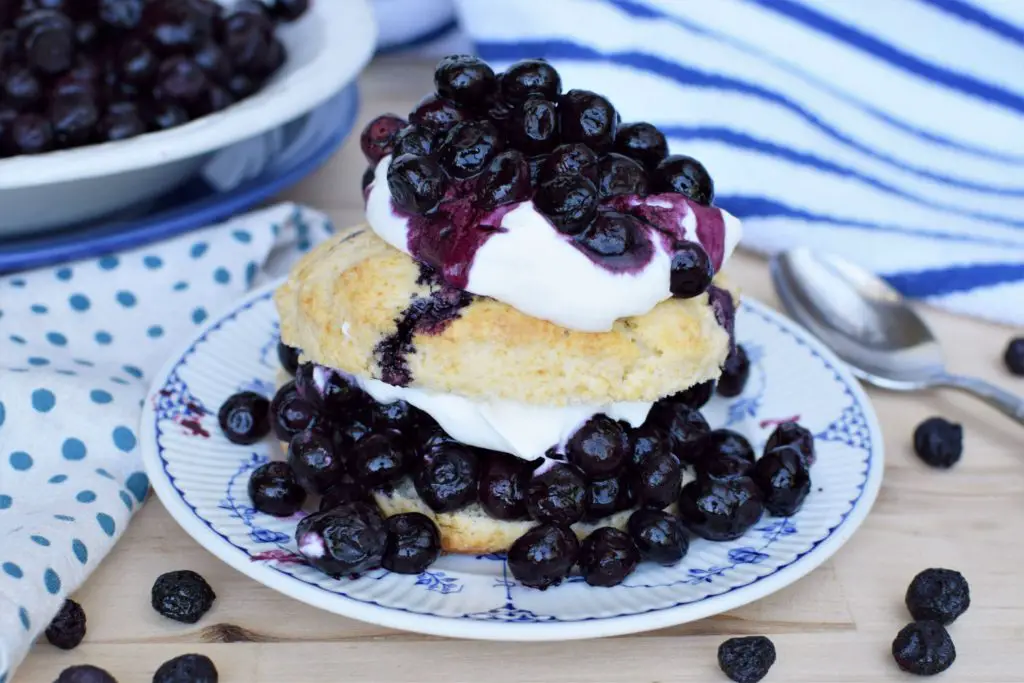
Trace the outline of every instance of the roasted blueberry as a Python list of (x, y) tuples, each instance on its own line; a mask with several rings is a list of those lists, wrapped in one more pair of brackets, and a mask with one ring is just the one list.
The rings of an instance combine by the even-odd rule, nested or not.
[(527, 518), (526, 491), (530, 475), (526, 465), (517, 457), (495, 452), (490, 454), (483, 460), (478, 487), (479, 500), (487, 513), (494, 518), (504, 520), (515, 520)]
[(688, 406), (693, 409), (698, 410), (708, 403), (715, 389), (715, 380), (709, 380), (686, 389), (671, 396), (666, 399), (671, 402), (678, 402)]
[(53, 147), (54, 139), (53, 129), (49, 121), (41, 115), (30, 113), (24, 113), (19, 115), (3, 128), (0, 138), (0, 151), (11, 155), (34, 154), (50, 151)]
[(308, 492), (322, 494), (332, 487), (345, 471), (345, 462), (337, 453), (330, 435), (316, 430), (306, 430), (296, 435), (291, 439), (288, 450), (288, 462), (295, 474), (297, 480)]
[[(239, 70), (252, 76), (262, 75), (266, 56), (271, 49), (272, 33), (269, 29), (269, 21), (264, 12), (256, 9), (256, 4), (244, 4), (238, 7), (220, 22), (221, 43), (233, 64)], [(203, 38), (198, 38), (200, 44)]]
[(518, 150), (506, 150), (495, 157), (484, 172), (481, 179), (480, 200), (485, 207), (492, 208), (502, 205), (529, 200), (533, 192), (528, 162)]
[(615, 139), (614, 147), (615, 151), (638, 161), (648, 170), (653, 170), (667, 155), (668, 150), (666, 138), (657, 127), (649, 123), (640, 122), (619, 126)]
[(596, 530), (582, 542), (578, 562), (582, 576), (588, 585), (606, 587), (617, 585), (633, 572), (640, 560), (640, 553), (629, 534), (611, 527), (603, 527)]
[(452, 102), (434, 94), (430, 94), (423, 98), (409, 116), (409, 121), (440, 134), (445, 133), (457, 123), (465, 120), (465, 114)]
[(596, 188), (593, 182), (581, 175), (561, 175), (541, 185), (534, 198), (534, 203), (541, 212), (548, 216), (561, 232), (571, 235), (581, 233), (596, 215), (598, 201)]
[(506, 132), (510, 145), (528, 155), (535, 155), (551, 151), (558, 143), (558, 114), (555, 102), (536, 97), (531, 97), (516, 106), (504, 123), (503, 128)]
[(776, 661), (776, 650), (771, 640), (763, 636), (749, 636), (728, 639), (719, 646), (718, 653), (718, 660), (720, 668), (727, 677), (736, 683), (757, 683), (763, 679)]
[(318, 509), (321, 512), (327, 511), (344, 504), (355, 502), (369, 502), (369, 491), (349, 474), (342, 474), (335, 482), (327, 492), (323, 494)]
[(20, 28), (23, 53), (27, 64), (37, 72), (50, 75), (62, 73), (72, 66), (75, 54), (76, 42), (73, 23), (63, 13), (53, 10), (41, 9), (22, 17)]
[(562, 139), (567, 142), (582, 142), (596, 152), (604, 152), (611, 148), (616, 135), (617, 119), (615, 109), (606, 98), (590, 91), (575, 89), (567, 92), (559, 100), (559, 114)]
[(597, 256), (609, 258), (628, 254), (642, 237), (642, 229), (638, 219), (631, 215), (610, 211), (600, 211), (583, 232), (576, 236), (576, 242)]
[(662, 452), (649, 455), (636, 467), (632, 475), (632, 484), (631, 488), (639, 505), (660, 509), (667, 507), (678, 498), (682, 482), (682, 468), (678, 459), (670, 453)]
[(156, 580), (151, 590), (151, 604), (154, 610), (166, 617), (183, 623), (194, 624), (211, 608), (217, 596), (202, 576), (192, 570), (180, 570), (162, 574)]
[(414, 476), (416, 490), (425, 503), (436, 512), (450, 512), (462, 508), (476, 500), (480, 466), (477, 455), (471, 448), (454, 442), (437, 444), (427, 452)]
[(793, 421), (780, 423), (768, 438), (764, 450), (765, 454), (778, 446), (789, 445), (795, 446), (801, 454), (801, 458), (805, 467), (810, 468), (815, 460), (814, 436), (808, 429)]
[(711, 283), (715, 273), (713, 265), (706, 252), (700, 244), (693, 242), (676, 242), (672, 252), (670, 279), (670, 290), (675, 298), (693, 298), (706, 292)]
[(753, 449), (748, 440), (737, 432), (727, 429), (715, 429), (704, 435), (696, 445), (697, 452), (695, 465), (698, 473), (715, 478), (729, 478), (747, 475), (755, 463), (756, 457)]
[(1013, 375), (1024, 376), (1024, 337), (1019, 337), (1010, 340), (1006, 348), (1003, 356), (1004, 362), (1007, 368)]
[(920, 572), (909, 585), (905, 598), (906, 606), (915, 620), (928, 620), (937, 622), (947, 626), (952, 623), (970, 607), (970, 591), (966, 580), (962, 574), (953, 570), (937, 568), (931, 568)]
[(751, 476), (763, 494), (765, 508), (771, 515), (783, 517), (790, 516), (799, 511), (810, 490), (811, 480), (807, 469), (803, 463), (800, 451), (793, 445), (781, 445), (765, 453), (752, 469)]
[(251, 475), (248, 485), (248, 493), (255, 509), (266, 514), (278, 517), (288, 517), (300, 510), (306, 498), (306, 491), (299, 483), (293, 470), (287, 463), (276, 461), (266, 463), (257, 468)]
[(463, 179), (473, 176), (484, 170), (502, 149), (503, 143), (497, 128), (490, 121), (468, 121), (458, 123), (450, 129), (439, 149), (438, 160), (451, 177)]
[(146, 112), (145, 119), (150, 130), (159, 131), (170, 129), (178, 126), (183, 125), (189, 121), (189, 114), (186, 109), (176, 104), (168, 102), (153, 103), (144, 111)]
[(562, 176), (581, 175), (596, 183), (598, 176), (599, 158), (590, 148), (581, 143), (560, 144), (544, 159), (544, 163), (537, 173), (537, 179), (541, 184)]
[(399, 433), (387, 430), (364, 437), (355, 447), (352, 454), (351, 470), (356, 479), (368, 487), (376, 488), (396, 481), (406, 474), (409, 468), (409, 457), (404, 450)]
[(415, 125), (407, 125), (397, 132), (394, 138), (392, 154), (396, 157), (406, 154), (411, 154), (415, 156), (428, 156), (437, 151), (438, 144), (436, 134), (428, 128)]
[(671, 155), (660, 162), (655, 170), (652, 178), (655, 191), (678, 193), (702, 205), (710, 206), (714, 198), (714, 188), (712, 180), (706, 168), (697, 160), (684, 155)]
[(629, 434), (631, 452), (630, 463), (633, 468), (637, 467), (645, 460), (653, 455), (666, 454), (671, 453), (671, 442), (667, 432), (664, 427), (652, 421), (647, 421)]
[(963, 433), (962, 426), (938, 417), (932, 417), (922, 422), (916, 427), (913, 437), (914, 449), (919, 458), (927, 464), (936, 468), (947, 469), (959, 462), (963, 449)]
[(138, 27), (142, 19), (145, 0), (97, 0), (98, 16), (103, 25), (110, 29), (129, 31)]
[(387, 179), (392, 198), (399, 208), (412, 213), (423, 214), (435, 208), (444, 195), (449, 182), (445, 170), (433, 159), (406, 154), (392, 159), (387, 172)]
[(434, 78), (435, 89), (440, 96), (464, 106), (472, 106), (482, 102), (495, 90), (497, 82), (492, 68), (477, 57), (466, 55), (449, 55), (441, 60), (435, 69)]
[(76, 648), (82, 641), (86, 634), (86, 615), (80, 604), (70, 599), (66, 599), (61, 609), (48, 626), (45, 632), (46, 639), (54, 646), (64, 650), (70, 650)]
[(584, 516), (587, 490), (587, 484), (583, 475), (576, 467), (563, 463), (549, 463), (534, 472), (527, 490), (527, 509), (534, 520), (556, 524), (569, 525), (579, 521)]
[(5, 104), (14, 108), (22, 110), (32, 107), (40, 100), (42, 89), (38, 78), (31, 70), (26, 67), (15, 65), (8, 69), (6, 75), (0, 74), (2, 88), (0, 94)]
[(290, 381), (281, 387), (276, 394), (270, 405), (270, 414), (272, 427), (277, 438), (282, 441), (290, 441), (292, 437), (304, 430), (314, 426), (317, 422), (317, 416), (313, 406), (298, 395), (294, 381)]
[(650, 508), (642, 508), (631, 515), (627, 525), (629, 534), (640, 553), (641, 559), (668, 566), (674, 564), (684, 557), (689, 547), (689, 539), (682, 525), (677, 517), (664, 511)]
[(174, 658), (165, 662), (158, 668), (153, 677), (153, 683), (218, 683), (219, 675), (215, 665), (211, 659), (204, 655), (198, 654), (186, 654)]
[(301, 519), (295, 533), (298, 551), (312, 566), (329, 575), (336, 577), (360, 573), (380, 566), (387, 541), (387, 524), (376, 507), (363, 501), (343, 504), (324, 512), (318, 512)]
[(557, 71), (546, 61), (539, 59), (527, 59), (512, 64), (505, 72), (500, 75), (500, 89), (503, 98), (511, 103), (519, 103), (532, 96), (539, 96), (554, 101), (561, 93), (561, 80)]
[(407, 121), (393, 114), (384, 114), (374, 118), (365, 126), (361, 134), (360, 143), (362, 152), (371, 165), (375, 165), (382, 159), (393, 152), (398, 132), (407, 126)]
[(97, 125), (97, 140), (101, 142), (106, 141), (116, 141), (128, 139), (147, 133), (147, 127), (133, 103), (116, 103), (107, 108)]
[(566, 445), (568, 460), (577, 467), (590, 479), (608, 478), (618, 474), (626, 463), (629, 452), (629, 445), (626, 433), (618, 422), (601, 413), (591, 418), (570, 437)]
[(741, 345), (737, 344), (735, 348), (728, 356), (723, 367), (721, 375), (716, 387), (719, 395), (730, 398), (738, 396), (743, 392), (750, 373), (750, 362), (745, 348)]
[[(164, 54), (169, 54), (185, 50), (196, 49), (209, 40), (212, 32), (212, 18), (196, 11), (196, 3), (178, 0), (155, 0), (146, 4), (140, 26), (148, 41)], [(243, 35), (265, 33), (265, 27), (256, 23), (248, 22), (250, 13), (235, 12), (224, 20), (222, 28), (223, 43), (233, 49), (237, 49), (237, 45)], [(255, 47), (250, 50), (254, 52), (260, 48)]]
[(579, 542), (575, 534), (565, 526), (550, 523), (546, 523), (532, 528), (514, 542), (508, 552), (507, 558), (508, 568), (519, 582), (525, 586), (545, 590), (550, 586), (557, 585), (568, 576), (579, 554)]
[(54, 683), (118, 683), (106, 670), (90, 665), (76, 665), (63, 670)]
[(127, 40), (119, 46), (116, 61), (117, 74), (122, 81), (139, 86), (147, 86), (151, 84), (156, 76), (159, 63), (159, 59), (150, 47), (143, 40), (135, 38)]
[(159, 100), (173, 102), (188, 107), (194, 106), (206, 91), (209, 85), (209, 80), (202, 68), (191, 59), (182, 55), (173, 55), (162, 61), (158, 69), (156, 84), (153, 95)]
[(290, 375), (294, 376), (298, 370), (299, 364), (299, 350), (286, 344), (282, 341), (279, 341), (277, 349), (278, 358), (282, 368)]
[(714, 541), (729, 541), (740, 537), (759, 520), (764, 510), (761, 491), (749, 477), (737, 477), (729, 479), (700, 478), (684, 486), (679, 497), (679, 516), (686, 528), (703, 538)]
[(387, 519), (387, 540), (382, 559), (383, 568), (399, 574), (420, 574), (436, 561), (441, 551), (441, 540), (440, 533), (435, 523), (424, 514), (414, 512), (395, 515)]
[(898, 634), (892, 643), (892, 654), (899, 668), (906, 672), (921, 676), (929, 676), (938, 674), (948, 669), (956, 660), (956, 650), (950, 635), (942, 624), (934, 621), (916, 621), (905, 626)]
[(270, 402), (264, 397), (254, 392), (246, 391), (231, 395), (219, 409), (218, 416), (219, 425), (226, 438), (233, 443), (245, 445), (252, 444), (266, 436), (270, 431)]
[(696, 445), (698, 440), (710, 431), (710, 427), (700, 412), (684, 404), (672, 402), (664, 399), (655, 404), (648, 418), (648, 422), (663, 429), (667, 433), (670, 443), (670, 450), (681, 462), (694, 464), (697, 459)]
[(644, 196), (647, 192), (647, 177), (643, 167), (640, 163), (622, 154), (610, 153), (601, 158), (598, 169), (598, 184), (599, 194), (602, 199), (619, 195), (631, 195)]
[(585, 504), (586, 516), (587, 520), (597, 520), (633, 506), (633, 493), (631, 487), (626, 484), (625, 475), (621, 477), (590, 481), (587, 485)]
[(211, 81), (223, 85), (227, 84), (233, 73), (231, 61), (225, 51), (216, 42), (208, 42), (193, 54), (193, 59), (203, 70)]
[(51, 99), (48, 114), (55, 138), (58, 144), (65, 147), (84, 144), (92, 141), (99, 115), (94, 94), (88, 91), (77, 91), (58, 95)]

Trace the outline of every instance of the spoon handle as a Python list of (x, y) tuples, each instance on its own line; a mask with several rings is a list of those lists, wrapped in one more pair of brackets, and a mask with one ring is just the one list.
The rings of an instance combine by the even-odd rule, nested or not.
[(940, 386), (958, 389), (974, 395), (1000, 410), (1024, 426), (1024, 399), (1000, 388), (981, 379), (949, 374), (942, 374), (936, 378), (936, 383)]

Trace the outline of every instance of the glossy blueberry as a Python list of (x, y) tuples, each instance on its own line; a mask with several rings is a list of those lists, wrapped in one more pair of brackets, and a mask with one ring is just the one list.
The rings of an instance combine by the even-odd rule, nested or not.
[(689, 547), (689, 538), (677, 517), (664, 511), (651, 508), (642, 508), (631, 515), (627, 524), (629, 534), (640, 553), (642, 559), (667, 566), (675, 564), (685, 556)]
[(313, 427), (318, 421), (317, 415), (311, 403), (301, 398), (298, 394), (293, 380), (280, 387), (270, 405), (270, 418), (274, 433), (280, 441), (290, 441), (293, 436), (306, 429)]
[(961, 573), (953, 570), (938, 568), (929, 568), (916, 575), (909, 586), (905, 598), (905, 604), (915, 620), (931, 620), (947, 626), (952, 623), (970, 607), (970, 591), (967, 581)]
[(647, 177), (643, 167), (638, 161), (617, 153), (610, 153), (601, 158), (598, 168), (598, 190), (602, 199), (614, 196), (625, 195), (645, 196), (647, 192)]
[(537, 97), (531, 97), (516, 106), (505, 121), (503, 126), (510, 145), (528, 155), (535, 155), (551, 151), (558, 143), (559, 136), (557, 107), (554, 102)]
[(126, 40), (118, 49), (116, 63), (117, 74), (122, 81), (139, 86), (149, 86), (156, 77), (159, 64), (159, 59), (150, 46), (138, 38)]
[(695, 465), (698, 473), (715, 478), (728, 478), (747, 475), (755, 464), (756, 456), (750, 442), (739, 433), (728, 429), (715, 429), (704, 435), (696, 444), (697, 453)]
[(477, 455), (471, 448), (454, 442), (444, 442), (438, 444), (427, 452), (414, 476), (414, 484), (419, 495), (428, 506), (436, 512), (450, 512), (462, 508), (476, 500), (480, 467)]
[(466, 120), (466, 115), (452, 102), (434, 94), (430, 94), (423, 98), (409, 116), (410, 122), (434, 131), (439, 134), (447, 133), (456, 123)]
[(48, 114), (57, 144), (64, 147), (84, 144), (93, 141), (96, 126), (100, 116), (94, 94), (88, 91), (78, 91), (62, 94), (51, 99)]
[(631, 215), (612, 211), (600, 211), (594, 219), (581, 233), (576, 236), (576, 242), (592, 253), (600, 257), (610, 258), (628, 254), (642, 237), (643, 229), (638, 219)]
[(365, 157), (371, 165), (375, 165), (382, 159), (393, 152), (399, 131), (407, 127), (407, 121), (393, 114), (383, 114), (372, 119), (364, 128), (360, 137), (360, 147)]
[(601, 413), (591, 418), (570, 437), (566, 445), (566, 451), (569, 461), (583, 472), (585, 476), (591, 479), (599, 479), (615, 476), (622, 470), (629, 454), (629, 442), (624, 429), (618, 422)]
[(711, 178), (705, 167), (697, 160), (685, 155), (671, 155), (660, 162), (653, 174), (652, 178), (655, 191), (662, 192), (673, 192), (678, 193), (702, 205), (710, 206), (714, 198), (714, 186)]
[(293, 469), (285, 462), (274, 461), (266, 463), (253, 471), (248, 484), (248, 493), (255, 509), (266, 514), (278, 517), (287, 517), (296, 513), (303, 505), (307, 494), (304, 488), (300, 485)]
[(236, 444), (247, 445), (255, 443), (267, 435), (270, 431), (270, 403), (265, 397), (250, 391), (233, 394), (222, 405), (218, 413), (218, 421), (221, 429), (227, 439)]
[(331, 576), (337, 577), (360, 573), (380, 566), (387, 541), (387, 526), (377, 507), (364, 502), (353, 502), (340, 505), (327, 511), (315, 513), (304, 518), (299, 522), (295, 537), (299, 553), (314, 567)]
[(472, 106), (482, 102), (494, 91), (497, 85), (497, 80), (491, 67), (477, 57), (466, 55), (449, 55), (442, 59), (435, 68), (434, 81), (436, 92), (441, 96), (461, 106)]
[(570, 525), (579, 521), (584, 516), (587, 493), (587, 483), (583, 475), (576, 467), (563, 463), (552, 462), (544, 465), (533, 473), (527, 489), (527, 508), (532, 519), (542, 522), (565, 525)]
[(499, 78), (502, 97), (511, 103), (520, 103), (532, 96), (537, 96), (554, 101), (561, 93), (561, 80), (557, 71), (546, 61), (539, 59), (527, 59), (512, 64)]
[(749, 636), (728, 639), (719, 646), (718, 653), (718, 661), (720, 668), (727, 677), (736, 683), (757, 683), (763, 679), (776, 661), (776, 650), (771, 640), (763, 636)]
[(670, 277), (670, 290), (675, 298), (693, 298), (706, 292), (711, 283), (715, 273), (713, 265), (707, 253), (699, 243), (686, 241), (676, 243), (673, 248), (672, 253)]
[(942, 624), (934, 621), (916, 621), (905, 626), (898, 634), (892, 644), (892, 656), (901, 670), (918, 676), (930, 676), (938, 674), (950, 668), (956, 659), (956, 649), (948, 632)]
[(60, 610), (50, 623), (45, 632), (46, 639), (54, 646), (63, 650), (70, 650), (76, 648), (82, 641), (86, 634), (86, 615), (80, 604), (70, 599), (66, 599)]
[(406, 401), (399, 399), (389, 403), (383, 403), (373, 402), (372, 421), (376, 428), (400, 430), (413, 426), (421, 413), (414, 407)]
[(653, 170), (667, 156), (668, 150), (666, 138), (657, 127), (649, 123), (640, 122), (623, 125), (619, 127), (615, 138), (614, 148), (616, 152), (636, 160), (648, 170)]
[(40, 9), (22, 17), (20, 25), (21, 47), (27, 65), (37, 72), (50, 75), (56, 75), (69, 69), (74, 61), (76, 45), (74, 25), (66, 15), (56, 10)]
[(478, 487), (478, 496), (481, 504), (489, 515), (499, 520), (517, 520), (527, 518), (526, 491), (530, 475), (527, 465), (517, 457), (495, 452), (483, 459)]
[(301, 486), (311, 493), (323, 494), (334, 485), (345, 471), (345, 463), (336, 450), (330, 435), (314, 429), (309, 429), (296, 434), (290, 441), (288, 449), (288, 462)]
[(616, 111), (609, 101), (602, 96), (587, 90), (574, 89), (567, 92), (559, 100), (559, 115), (562, 138), (565, 142), (582, 142), (596, 152), (604, 152), (610, 149), (615, 139), (617, 124)]
[(30, 108), (36, 105), (42, 96), (42, 89), (39, 79), (29, 68), (14, 64), (5, 75), (0, 72), (0, 96), (5, 104), (15, 109), (22, 110)]
[(532, 195), (531, 177), (528, 163), (522, 153), (516, 150), (506, 150), (495, 157), (481, 176), (480, 202), (487, 208), (492, 208), (507, 204), (529, 200)]
[(465, 179), (482, 172), (502, 149), (503, 142), (497, 128), (489, 121), (467, 121), (455, 124), (448, 132), (438, 152), (438, 160), (451, 177)]
[(805, 467), (810, 468), (815, 460), (814, 436), (808, 429), (793, 421), (780, 423), (770, 435), (763, 451), (766, 453), (779, 446), (788, 445), (795, 446), (801, 454), (801, 458)]
[(649, 455), (633, 470), (631, 489), (640, 505), (660, 509), (667, 507), (678, 498), (682, 482), (682, 468), (678, 459), (670, 453), (664, 452)]
[(106, 670), (90, 665), (77, 665), (66, 668), (62, 671), (54, 683), (118, 683)]
[(342, 474), (322, 497), (318, 509), (321, 512), (327, 511), (346, 503), (359, 502), (369, 502), (369, 491), (349, 474)]
[(392, 154), (396, 157), (406, 154), (411, 154), (415, 156), (429, 156), (437, 151), (439, 146), (436, 134), (428, 128), (415, 125), (407, 125), (398, 131), (394, 138)]
[(173, 55), (160, 63), (157, 73), (154, 94), (158, 100), (174, 102), (187, 107), (198, 102), (209, 86), (209, 80), (203, 70), (194, 60), (182, 55)]
[(438, 162), (428, 157), (420, 157), (408, 154), (392, 159), (387, 172), (387, 180), (392, 199), (398, 207), (411, 213), (424, 214), (434, 209), (445, 194), (449, 183), (447, 174)]
[(355, 447), (352, 454), (351, 470), (357, 480), (368, 487), (374, 488), (395, 482), (405, 475), (409, 468), (411, 459), (403, 447), (401, 436), (391, 429), (366, 436)]
[(299, 366), (295, 375), (296, 388), (301, 398), (311, 404), (319, 412), (332, 419), (343, 419), (358, 413), (363, 395), (362, 390), (342, 375), (311, 363), (306, 363)]
[(186, 654), (174, 658), (163, 663), (154, 674), (152, 683), (218, 683), (219, 675), (215, 665), (211, 659), (202, 654)]
[(919, 458), (930, 466), (941, 469), (948, 469), (960, 461), (963, 449), (963, 431), (962, 426), (939, 417), (932, 417), (922, 422), (916, 427), (913, 437), (914, 449)]
[(97, 0), (98, 16), (101, 23), (107, 28), (122, 31), (129, 31), (138, 27), (142, 19), (145, 4), (145, 0)]
[(41, 115), (30, 113), (24, 113), (17, 116), (11, 122), (0, 128), (0, 153), (5, 153), (10, 155), (35, 154), (50, 151), (54, 145), (54, 136), (52, 127), (49, 121)]
[(750, 362), (745, 348), (741, 345), (737, 344), (735, 348), (728, 356), (723, 367), (716, 389), (719, 395), (730, 398), (738, 396), (743, 392), (750, 373)]
[[(233, 66), (243, 72), (253, 76), (260, 75), (264, 69), (264, 61), (270, 49), (272, 33), (269, 27), (269, 20), (263, 12), (254, 10), (255, 4), (243, 5), (238, 7), (220, 22), (221, 43), (232, 62)], [(203, 38), (198, 36), (188, 40), (203, 42)]]
[(514, 542), (508, 552), (507, 561), (508, 567), (515, 579), (525, 586), (545, 590), (549, 587), (561, 583), (569, 574), (579, 554), (580, 545), (575, 533), (564, 526), (549, 523), (545, 523), (532, 528)]
[(164, 573), (157, 578), (151, 590), (151, 604), (154, 610), (167, 618), (184, 623), (195, 624), (212, 606), (216, 598), (214, 591), (202, 576), (192, 570), (180, 570)]
[(715, 380), (709, 380), (677, 393), (667, 398), (668, 401), (681, 403), (695, 410), (699, 410), (708, 403), (715, 389)]
[(634, 571), (640, 560), (640, 553), (629, 534), (611, 527), (603, 527), (596, 530), (582, 542), (578, 560), (580, 571), (586, 583), (592, 586), (608, 587), (620, 584)]
[(278, 358), (282, 368), (290, 375), (294, 377), (299, 367), (299, 358), (300, 352), (297, 348), (289, 346), (280, 340), (277, 347)]
[(803, 463), (800, 451), (794, 445), (781, 445), (765, 453), (751, 471), (751, 476), (762, 492), (765, 508), (771, 515), (785, 517), (794, 515), (802, 506), (810, 490), (811, 482), (808, 471)]
[(415, 512), (395, 515), (387, 519), (387, 540), (382, 559), (383, 568), (395, 573), (418, 575), (424, 571), (437, 560), (441, 552), (441, 540), (440, 533), (435, 523), (424, 514)]
[(648, 418), (649, 422), (664, 429), (668, 436), (670, 443), (670, 450), (681, 462), (693, 464), (697, 460), (696, 445), (698, 440), (711, 429), (701, 413), (684, 404), (671, 402), (663, 399), (655, 404)]
[(593, 182), (581, 175), (561, 175), (541, 185), (534, 198), (535, 205), (541, 212), (548, 216), (558, 229), (565, 234), (576, 235), (583, 231), (596, 215), (598, 202), (597, 190)]
[(759, 520), (764, 510), (761, 491), (749, 477), (737, 477), (729, 479), (716, 479), (705, 477), (700, 477), (682, 488), (678, 504), (679, 516), (686, 528), (703, 538), (714, 541), (730, 541), (740, 537)]
[(625, 476), (591, 481), (587, 484), (585, 504), (585, 516), (589, 521), (598, 520), (615, 513), (632, 507), (634, 501), (632, 488), (626, 484)]
[(145, 119), (150, 130), (155, 131), (167, 130), (187, 123), (190, 119), (188, 111), (179, 105), (168, 102), (157, 102), (150, 105), (145, 111)]
[(1003, 358), (1006, 366), (1010, 373), (1017, 376), (1024, 376), (1024, 337), (1019, 337), (1010, 340), (1004, 352)]
[(111, 105), (103, 115), (97, 125), (97, 140), (102, 142), (124, 140), (139, 136), (147, 132), (147, 127), (134, 105), (130, 103), (116, 103), (124, 106)]
[(630, 458), (630, 466), (635, 469), (645, 460), (654, 455), (671, 454), (671, 440), (665, 428), (659, 424), (649, 420), (629, 434), (631, 451)]
[(224, 85), (228, 83), (234, 71), (230, 59), (225, 51), (216, 42), (208, 42), (193, 54), (194, 60), (213, 82)]
[(599, 157), (589, 147), (581, 143), (570, 143), (557, 146), (544, 160), (537, 174), (537, 179), (541, 184), (562, 176), (582, 175), (595, 182), (598, 178)]

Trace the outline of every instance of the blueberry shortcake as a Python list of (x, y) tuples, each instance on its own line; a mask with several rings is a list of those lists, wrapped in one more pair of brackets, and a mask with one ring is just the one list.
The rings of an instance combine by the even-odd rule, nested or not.
[(794, 425), (774, 440), (772, 458), (756, 469), (752, 446), (737, 433), (711, 429), (700, 414), (727, 362), (740, 352), (733, 339), (734, 297), (719, 272), (740, 238), (739, 221), (713, 205), (713, 182), (704, 167), (691, 157), (668, 155), (665, 136), (649, 123), (624, 123), (608, 99), (587, 90), (564, 90), (557, 71), (541, 59), (518, 62), (499, 75), (477, 58), (455, 55), (439, 62), (434, 89), (406, 119), (387, 114), (370, 121), (361, 139), (370, 167), (364, 179), (367, 224), (340, 232), (305, 256), (274, 296), (281, 320), (281, 386), (270, 406), (271, 428), (288, 447), (288, 466), (255, 473), (250, 493), (267, 508), (291, 514), (311, 495), (320, 496), (319, 511), (303, 519), (295, 533), (299, 551), (311, 564), (338, 577), (381, 565), (395, 571), (419, 572), (441, 553), (508, 553), (509, 568), (522, 584), (544, 589), (577, 569), (591, 585), (617, 585), (642, 561), (673, 564), (686, 553), (691, 533), (714, 541), (737, 538), (762, 515), (767, 500), (787, 514), (800, 505), (809, 487), (804, 430)]

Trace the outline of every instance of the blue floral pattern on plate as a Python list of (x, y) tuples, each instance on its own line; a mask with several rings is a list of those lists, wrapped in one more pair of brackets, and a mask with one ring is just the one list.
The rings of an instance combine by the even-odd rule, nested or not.
[[(731, 543), (710, 543), (696, 538), (687, 557), (675, 567), (642, 566), (621, 587), (594, 589), (575, 577), (544, 593), (522, 587), (513, 578), (502, 554), (447, 556), (419, 576), (400, 576), (378, 570), (354, 579), (334, 580), (301, 563), (291, 538), (299, 517), (282, 520), (260, 514), (249, 505), (246, 490), (249, 473), (266, 460), (282, 457), (276, 442), (237, 448), (223, 439), (209, 410), (188, 412), (188, 406), (216, 406), (240, 387), (269, 393), (276, 371), (272, 342), (278, 330), (270, 289), (264, 289), (212, 323), (167, 366), (153, 392), (157, 398), (143, 419), (145, 456), (154, 487), (172, 514), (199, 542), (233, 566), (268, 585), (304, 601), (341, 614), (398, 628), (452, 636), (515, 640), (575, 638), (617, 634), (667, 626), (730, 609), (773, 592), (804, 575), (830, 556), (863, 520), (877, 493), (882, 469), (881, 439), (872, 409), (857, 384), (827, 351), (785, 320), (752, 301), (742, 304), (737, 333), (752, 360), (751, 379), (744, 394), (729, 401), (715, 398), (704, 411), (710, 423), (742, 431), (759, 448), (778, 422), (797, 417), (818, 435), (819, 458), (812, 473), (814, 488), (803, 510), (791, 518), (765, 518), (745, 536)], [(182, 423), (181, 411), (197, 419), (206, 436)], [(595, 590), (603, 591), (600, 601), (586, 597)]]

